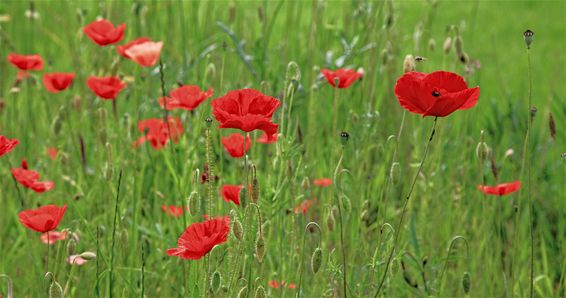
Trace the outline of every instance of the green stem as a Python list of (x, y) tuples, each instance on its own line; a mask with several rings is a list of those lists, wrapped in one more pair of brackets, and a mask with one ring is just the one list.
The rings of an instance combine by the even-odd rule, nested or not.
[[(342, 254), (343, 272), (342, 270), (343, 276), (343, 291), (344, 297), (347, 297), (347, 280), (346, 255), (344, 241), (343, 222), (343, 218), (341, 204), (340, 195), (335, 193), (334, 195), (338, 209), (340, 228), (340, 238)], [(343, 145), (339, 160), (333, 176), (334, 184), (337, 189), (337, 180), (338, 172), (341, 166), (344, 154), (344, 147)]]
[(118, 181), (117, 191), (116, 195), (115, 204), (115, 210), (113, 224), (112, 240), (111, 247), (110, 269), (109, 272), (109, 298), (113, 297), (113, 280), (114, 262), (114, 258), (115, 254), (114, 251), (115, 245), (116, 225), (117, 217), (119, 210), (118, 206), (119, 204), (119, 198), (120, 190), (122, 175), (122, 170), (120, 170)]

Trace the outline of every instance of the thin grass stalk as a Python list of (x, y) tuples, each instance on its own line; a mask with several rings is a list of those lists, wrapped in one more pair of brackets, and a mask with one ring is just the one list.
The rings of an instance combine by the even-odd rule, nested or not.
[(115, 255), (114, 250), (115, 246), (116, 224), (116, 223), (119, 210), (118, 204), (119, 206), (119, 199), (122, 176), (122, 170), (120, 170), (118, 181), (117, 191), (116, 195), (115, 204), (114, 216), (113, 225), (112, 239), (111, 248), (110, 267), (109, 274), (109, 298), (113, 297), (113, 281), (114, 263), (114, 259)]

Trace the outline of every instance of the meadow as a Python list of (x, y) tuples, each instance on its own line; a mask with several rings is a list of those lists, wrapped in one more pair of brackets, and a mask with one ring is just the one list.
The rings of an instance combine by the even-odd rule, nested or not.
[[(566, 297), (566, 238), (566, 1), (360, 1), (158, 1), (152, 0), (96, 1), (1, 1), (0, 6), (0, 297), (529, 297)], [(464, 78), (470, 100), (458, 107), (420, 110), (421, 100), (460, 100), (463, 95), (442, 84), (461, 85)], [(434, 75), (437, 70), (441, 88), (430, 90), (417, 72)], [(39, 215), (30, 211), (46, 205), (68, 206)], [(350, 69), (343, 81), (328, 71)], [(199, 87), (199, 100), (174, 101), (179, 97), (193, 96)], [(118, 80), (109, 82), (94, 78), (112, 76)], [(54, 73), (74, 73), (67, 76), (45, 77)], [(143, 36), (139, 45), (127, 43)], [(248, 111), (247, 117), (229, 118)]]

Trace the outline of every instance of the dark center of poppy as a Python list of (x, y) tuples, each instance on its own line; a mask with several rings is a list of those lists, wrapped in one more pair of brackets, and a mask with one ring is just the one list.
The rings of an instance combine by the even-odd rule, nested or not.
[(441, 95), (439, 91), (435, 90), (432, 92), (432, 96), (436, 97), (440, 97), (440, 95)]

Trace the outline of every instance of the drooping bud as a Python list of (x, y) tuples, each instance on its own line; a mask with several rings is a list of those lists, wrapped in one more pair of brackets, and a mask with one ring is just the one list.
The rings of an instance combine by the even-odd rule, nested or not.
[(466, 52), (462, 52), (459, 56), (459, 61), (463, 63), (464, 64), (468, 64), (469, 60), (469, 57), (467, 53)]
[(322, 262), (322, 249), (319, 247), (317, 247), (313, 253), (311, 257), (311, 268), (313, 273), (316, 274), (319, 270), (321, 266)]
[(528, 29), (523, 34), (525, 42), (526, 45), (529, 50), (531, 45), (531, 44), (534, 38), (534, 32)]
[(247, 187), (243, 187), (240, 192), (240, 205), (244, 208), (246, 208), (248, 204), (247, 193), (248, 192)]
[(233, 221), (232, 226), (232, 230), (234, 235), (238, 240), (242, 240), (244, 231), (243, 232), (243, 227), (241, 222), (236, 218)]
[(96, 253), (88, 251), (84, 252), (79, 255), (82, 259), (89, 261), (92, 260), (95, 260), (97, 256), (96, 257)]
[(217, 293), (220, 288), (221, 282), (221, 277), (220, 272), (216, 271), (213, 274), (211, 281), (211, 288), (213, 292), (213, 293)]
[(255, 298), (266, 298), (267, 296), (266, 297), (266, 292), (263, 286), (260, 285), (256, 290), (255, 294)]
[(237, 297), (240, 298), (248, 297), (247, 296), (248, 289), (247, 286), (244, 286), (238, 293)]
[(461, 36), (459, 35), (455, 38), (454, 42), (454, 46), (456, 51), (456, 54), (460, 57), (463, 53), (464, 52), (463, 47), (463, 40)]
[(443, 50), (445, 54), (449, 54), (452, 48), (452, 39), (451, 37), (447, 37), (444, 42), (443, 45)]
[(68, 255), (73, 255), (75, 252), (76, 245), (76, 241), (73, 239), (71, 239), (67, 242), (66, 249)]
[(436, 46), (436, 41), (432, 38), (430, 38), (428, 42), (428, 47), (429, 51), (433, 52), (435, 50)]
[(63, 290), (61, 286), (57, 281), (53, 281), (49, 289), (49, 298), (62, 298), (64, 297)]
[(471, 286), (471, 280), (470, 273), (466, 271), (463, 275), (462, 278), (462, 286), (465, 293), (468, 294), (470, 290)]
[(403, 63), (403, 69), (404, 73), (411, 72), (416, 70), (416, 63), (413, 55), (408, 54), (410, 55), (406, 55), (406, 56)]
[(255, 248), (256, 258), (257, 258), (259, 263), (261, 263), (262, 262), (265, 255), (265, 241), (262, 235), (258, 235), (257, 239), (255, 243)]

